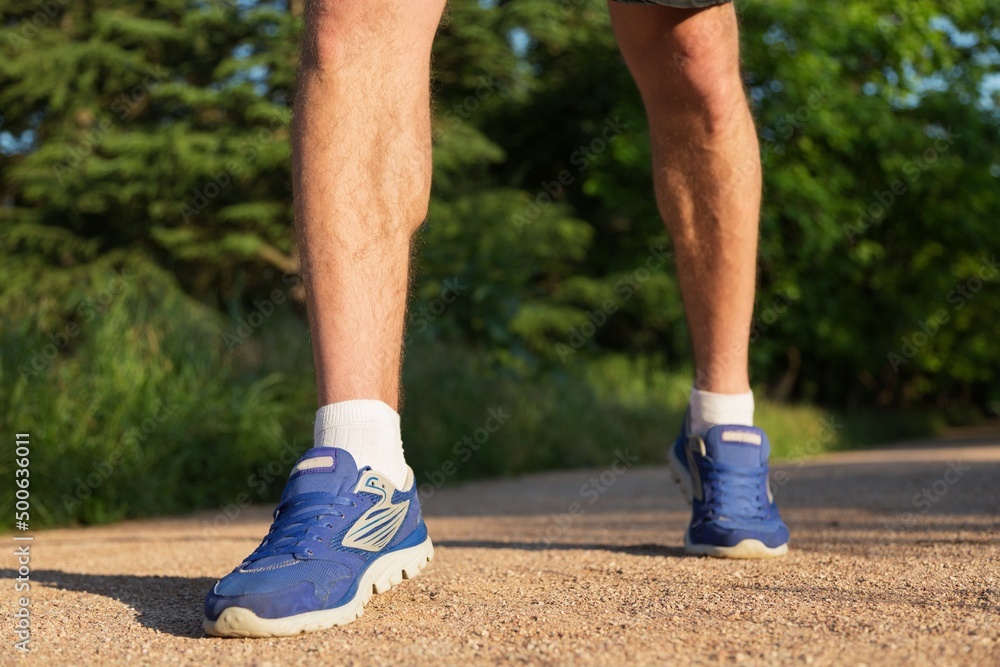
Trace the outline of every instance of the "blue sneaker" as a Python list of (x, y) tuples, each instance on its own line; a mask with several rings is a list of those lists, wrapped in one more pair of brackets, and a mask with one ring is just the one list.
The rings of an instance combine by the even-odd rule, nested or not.
[(720, 425), (710, 429), (704, 438), (682, 434), (670, 449), (669, 460), (675, 479), (692, 508), (692, 520), (685, 537), (685, 551), (690, 554), (730, 558), (771, 558), (785, 555), (788, 549), (789, 533), (780, 516), (772, 495), (768, 478), (769, 441), (763, 430), (753, 427)]
[(286, 636), (343, 625), (360, 617), (369, 598), (419, 574), (433, 556), (433, 547), (422, 517), (411, 470), (406, 491), (396, 490), (390, 481), (369, 467), (359, 470), (352, 456), (344, 450), (322, 447), (308, 450), (293, 468), (269, 532), (260, 545), (232, 572), (216, 583), (206, 598), (204, 628), (208, 634), (225, 637), (257, 637)]

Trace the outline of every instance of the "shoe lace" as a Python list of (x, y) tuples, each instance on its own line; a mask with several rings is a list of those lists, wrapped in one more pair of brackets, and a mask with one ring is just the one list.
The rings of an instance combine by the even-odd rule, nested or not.
[(705, 482), (710, 491), (706, 498), (706, 511), (709, 517), (722, 516), (738, 519), (750, 520), (767, 518), (770, 505), (765, 486), (761, 483), (762, 477), (766, 480), (766, 473), (759, 468), (751, 468), (731, 466), (712, 462), (705, 466)]
[(244, 562), (249, 563), (269, 556), (288, 555), (298, 559), (305, 559), (314, 555), (317, 543), (322, 543), (336, 525), (346, 519), (346, 514), (337, 507), (355, 507), (357, 503), (354, 499), (329, 492), (309, 492), (296, 495), (282, 502), (275, 510), (273, 522), (266, 537), (254, 552)]

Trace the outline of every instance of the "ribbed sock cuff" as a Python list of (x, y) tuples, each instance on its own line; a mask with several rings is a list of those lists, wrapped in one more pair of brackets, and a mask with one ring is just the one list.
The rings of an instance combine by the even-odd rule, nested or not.
[(752, 391), (740, 394), (722, 394), (692, 389), (689, 407), (688, 423), (687, 427), (689, 435), (695, 435), (704, 436), (710, 428), (720, 425), (736, 425), (753, 426), (754, 409), (755, 405)]
[(363, 399), (344, 401), (322, 407), (316, 413), (315, 432), (315, 446), (335, 447), (349, 452), (360, 469), (367, 466), (387, 477), (397, 488), (403, 490), (410, 472), (405, 460), (401, 439), (399, 414), (383, 401)]
[(358, 399), (339, 402), (324, 406), (317, 411), (314, 432), (316, 442), (319, 446), (324, 432), (338, 427), (357, 424), (376, 424), (399, 429), (400, 418), (397, 412), (387, 404), (380, 400)]

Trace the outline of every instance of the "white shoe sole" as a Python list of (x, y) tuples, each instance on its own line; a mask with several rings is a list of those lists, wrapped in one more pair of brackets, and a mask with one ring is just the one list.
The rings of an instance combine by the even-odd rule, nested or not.
[(373, 562), (364, 573), (353, 598), (346, 603), (334, 609), (313, 611), (276, 619), (260, 618), (251, 610), (239, 607), (226, 608), (214, 622), (205, 617), (203, 628), (207, 634), (220, 637), (269, 637), (290, 636), (345, 625), (359, 618), (372, 595), (386, 592), (406, 579), (411, 579), (419, 575), (432, 559), (434, 550), (429, 536), (421, 544), (384, 555)]
[[(745, 539), (730, 547), (704, 544), (695, 544), (690, 541), (690, 535), (686, 531), (684, 541), (684, 549), (687, 554), (694, 555), (734, 559), (762, 559), (782, 557), (788, 553), (788, 543), (773, 548), (768, 547), (759, 540), (753, 539)], [(668, 451), (668, 459), (674, 480), (679, 486), (683, 496), (689, 505), (693, 505), (693, 481), (690, 474), (676, 456), (673, 444)]]
[(730, 547), (702, 544), (692, 544), (689, 539), (689, 534), (685, 534), (684, 546), (685, 552), (691, 555), (697, 555), (733, 559), (763, 559), (783, 557), (788, 551), (788, 543), (772, 548), (768, 547), (760, 541), (755, 539), (745, 539)]

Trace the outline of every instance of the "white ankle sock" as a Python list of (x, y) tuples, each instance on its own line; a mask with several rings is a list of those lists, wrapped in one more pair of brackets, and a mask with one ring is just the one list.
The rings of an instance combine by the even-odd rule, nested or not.
[(347, 451), (353, 456), (359, 468), (369, 466), (389, 479), (398, 489), (403, 490), (410, 470), (405, 461), (401, 438), (399, 414), (387, 404), (378, 400), (348, 400), (325, 406), (317, 410), (315, 426), (315, 446), (336, 447)]
[(710, 428), (719, 425), (738, 425), (753, 426), (754, 400), (752, 391), (740, 394), (723, 394), (704, 391), (692, 388), (689, 406), (689, 417), (687, 427), (688, 435), (704, 436)]

